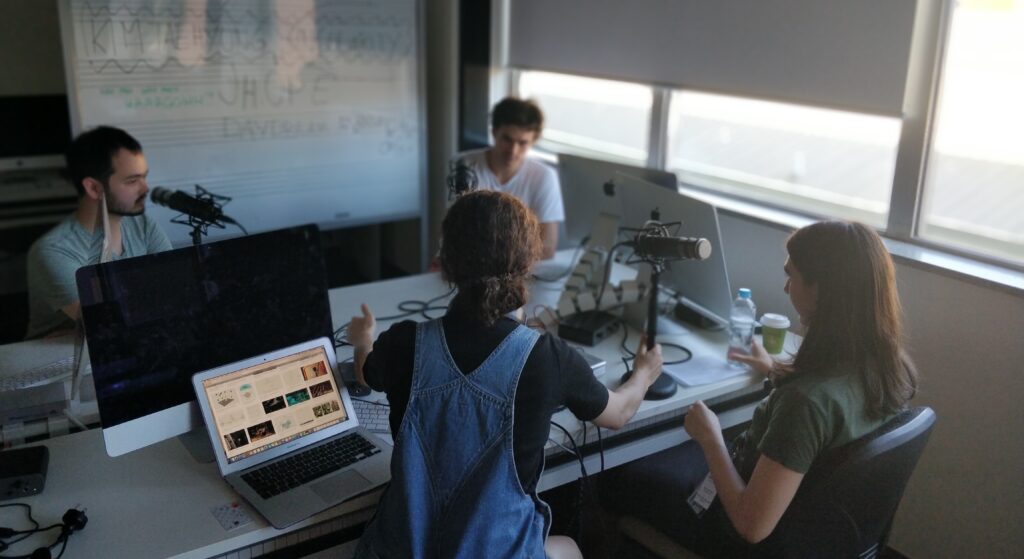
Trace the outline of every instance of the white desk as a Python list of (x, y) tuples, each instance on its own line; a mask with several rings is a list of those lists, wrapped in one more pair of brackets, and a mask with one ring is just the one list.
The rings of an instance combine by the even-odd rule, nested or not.
[[(746, 374), (708, 385), (686, 388), (680, 386), (673, 397), (660, 401), (645, 401), (629, 425), (619, 433), (603, 429), (605, 467), (609, 468), (681, 443), (688, 439), (679, 422), (686, 408), (696, 400), (714, 401), (718, 399), (759, 393), (764, 380), (755, 374)], [(446, 293), (449, 289), (437, 273), (415, 276), (332, 290), (330, 296), (333, 322), (337, 326), (347, 323), (353, 316), (360, 314), (360, 305), (365, 302), (376, 316), (391, 316), (399, 313), (396, 303), (408, 300), (426, 301)], [(725, 355), (727, 346), (726, 333), (679, 327), (673, 335), (659, 335), (658, 340), (677, 343), (689, 349), (695, 355)], [(626, 369), (620, 348), (622, 329), (599, 344), (586, 350), (606, 361), (605, 369), (598, 378), (607, 386), (615, 388)], [(537, 489), (543, 491), (574, 480), (580, 476), (579, 463), (562, 456), (560, 460), (550, 460)], [(539, 304), (554, 305), (561, 291), (560, 282), (537, 282), (531, 288), (531, 299), (524, 308), (532, 309)], [(723, 412), (719, 417), (724, 428), (749, 420), (756, 400)], [(566, 409), (551, 418), (572, 433), (578, 445), (582, 443), (583, 425)], [(676, 428), (646, 434), (638, 439), (628, 436), (629, 432), (674, 419)], [(588, 473), (598, 472), (600, 466), (600, 454), (589, 452), (584, 462)], [(634, 351), (639, 341), (639, 332), (629, 328), (626, 346)], [(677, 350), (666, 348), (664, 352), (665, 361), (670, 361), (684, 355)], [(612, 281), (630, 277), (629, 271), (618, 266)], [(568, 446), (563, 433), (553, 427), (551, 435), (553, 439)], [(588, 425), (588, 443), (597, 442), (596, 426)], [(351, 348), (341, 348), (338, 360), (351, 357)], [(378, 322), (378, 332), (386, 330), (393, 321)], [(569, 254), (563, 251), (559, 256), (567, 262)], [(370, 399), (383, 399), (383, 394), (375, 393)], [(616, 444), (618, 436), (630, 441)], [(422, 320), (422, 316), (414, 315), (407, 319)], [(553, 263), (547, 263), (549, 268), (559, 268)], [(441, 312), (433, 312), (430, 316), (439, 316)]]
[[(215, 464), (197, 464), (177, 440), (169, 440), (114, 459), (106, 455), (99, 429), (43, 441), (50, 450), (50, 462), (46, 488), (41, 495), (19, 501), (31, 504), (36, 519), (43, 525), (56, 522), (67, 508), (77, 505), (88, 509), (89, 523), (85, 530), (72, 536), (65, 558), (119, 557), (246, 558), (363, 523), (370, 517), (379, 492), (358, 498), (279, 532), (243, 504), (255, 520), (250, 524), (226, 533), (212, 515), (211, 508), (240, 500), (220, 478)], [(619, 442), (605, 430), (605, 464), (610, 467), (669, 447), (687, 438), (678, 423), (686, 406), (698, 399), (708, 400), (758, 391), (763, 382), (752, 373), (701, 387), (682, 389), (669, 400), (644, 403), (628, 429), (642, 429), (642, 436), (620, 435)], [(359, 312), (359, 305), (365, 301), (378, 316), (397, 314), (396, 305), (403, 300), (426, 300), (449, 291), (437, 274), (427, 274), (332, 290), (330, 300), (335, 325), (342, 325)], [(686, 346), (695, 354), (725, 354), (725, 333), (693, 332), (664, 338)], [(620, 332), (589, 351), (608, 361), (601, 382), (614, 387), (625, 368), (619, 357)], [(579, 466), (575, 461), (553, 460), (540, 481), (540, 491), (578, 478)], [(749, 403), (721, 414), (723, 427), (749, 419), (753, 404)], [(37, 545), (53, 541), (54, 533), (30, 539), (6, 553), (29, 553)], [(0, 525), (21, 527), (22, 512), (17, 509), (0, 509)], [(580, 433), (581, 425), (565, 410), (553, 418), (574, 433)], [(558, 289), (549, 286), (535, 286), (536, 299), (557, 299)], [(595, 453), (587, 456), (587, 472), (597, 472), (600, 460)], [(656, 425), (674, 417), (676, 425), (660, 431)], [(635, 347), (638, 339), (632, 332), (627, 346)], [(341, 350), (339, 359), (349, 356), (351, 350)], [(378, 332), (387, 328), (388, 323), (379, 323)], [(592, 425), (590, 442), (597, 440)], [(666, 350), (667, 361), (675, 357)]]

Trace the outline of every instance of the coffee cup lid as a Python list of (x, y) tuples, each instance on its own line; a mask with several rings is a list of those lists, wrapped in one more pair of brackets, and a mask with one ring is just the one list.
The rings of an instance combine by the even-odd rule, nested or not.
[(789, 328), (791, 324), (789, 318), (783, 315), (772, 313), (766, 313), (761, 317), (761, 321), (762, 326), (773, 328), (785, 329)]

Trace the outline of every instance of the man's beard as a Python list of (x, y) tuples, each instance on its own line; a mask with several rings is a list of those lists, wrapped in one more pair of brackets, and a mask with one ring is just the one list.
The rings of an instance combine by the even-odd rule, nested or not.
[(110, 197), (108, 191), (106, 199), (108, 201), (107, 206), (108, 211), (111, 215), (122, 216), (137, 216), (142, 215), (145, 211), (145, 206), (143, 205), (138, 208), (134, 207), (144, 202), (145, 196), (138, 198), (134, 206), (126, 207), (113, 202), (112, 197)]

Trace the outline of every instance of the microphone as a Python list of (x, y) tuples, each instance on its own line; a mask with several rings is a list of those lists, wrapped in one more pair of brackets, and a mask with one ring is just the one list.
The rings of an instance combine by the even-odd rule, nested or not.
[(221, 221), (234, 224), (234, 220), (224, 215), (218, 204), (212, 200), (200, 199), (179, 190), (172, 190), (162, 187), (155, 187), (150, 194), (150, 198), (154, 203), (182, 213), (203, 221), (213, 223)]
[(674, 260), (704, 260), (710, 257), (712, 250), (711, 244), (707, 239), (690, 237), (671, 237), (643, 232), (636, 235), (634, 243), (636, 252), (643, 258), (648, 258)]
[(463, 157), (449, 162), (449, 173), (446, 180), (449, 191), (449, 199), (456, 198), (463, 194), (476, 190), (478, 185), (478, 180), (475, 172)]

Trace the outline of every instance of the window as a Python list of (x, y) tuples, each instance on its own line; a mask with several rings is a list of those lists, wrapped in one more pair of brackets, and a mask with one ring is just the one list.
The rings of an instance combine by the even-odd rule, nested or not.
[(1023, 263), (1024, 259), (1024, 89), (1024, 2), (1009, 0), (960, 0), (953, 13), (941, 79), (941, 90), (925, 176), (923, 202), (919, 218), (918, 233), (920, 238)]
[(668, 119), (667, 169), (677, 173), (682, 182), (818, 215), (855, 219), (879, 227), (886, 226), (900, 125), (899, 119), (676, 90), (672, 95)]
[(653, 95), (650, 87), (628, 83), (542, 72), (522, 71), (517, 82), (520, 97), (536, 99), (544, 111), (547, 122), (538, 146), (556, 152), (570, 151), (581, 155), (593, 155), (646, 165), (648, 155), (648, 131)]
[(519, 95), (537, 98), (550, 119), (540, 145), (547, 149), (674, 171), (683, 183), (752, 202), (818, 217), (859, 220), (889, 233), (892, 238), (1024, 269), (1024, 84), (1024, 0), (959, 0), (919, 12), (916, 32), (925, 33), (924, 45), (935, 32), (940, 52), (916, 51), (907, 80), (906, 119), (749, 98), (535, 71), (517, 70)]

